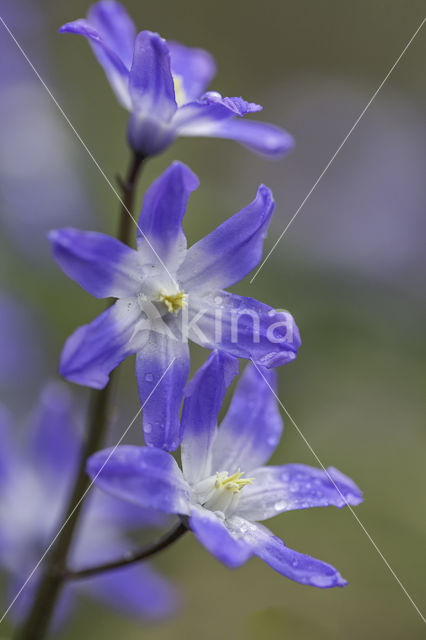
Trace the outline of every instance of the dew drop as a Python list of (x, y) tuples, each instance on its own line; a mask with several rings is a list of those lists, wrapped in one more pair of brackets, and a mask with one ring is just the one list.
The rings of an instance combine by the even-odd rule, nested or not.
[(145, 381), (150, 382), (154, 381), (153, 380), (153, 374), (151, 373), (147, 373), (145, 376)]
[(274, 508), (277, 512), (281, 511), (286, 508), (287, 504), (284, 500), (275, 503)]
[(150, 423), (146, 423), (144, 426), (144, 429), (145, 433), (151, 433), (152, 429), (152, 425)]

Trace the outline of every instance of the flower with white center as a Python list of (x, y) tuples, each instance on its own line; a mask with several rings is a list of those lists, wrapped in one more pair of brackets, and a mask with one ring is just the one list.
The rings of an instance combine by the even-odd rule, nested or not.
[[(25, 442), (17, 443), (15, 437), (17, 431), (5, 410), (0, 405), (0, 567), (8, 573), (9, 600), (25, 583), (25, 587), (11, 610), (12, 619), (19, 622), (25, 617), (32, 604), (41, 573), (37, 570), (27, 585), (28, 577), (57, 533), (63, 520), (64, 505), (68, 499), (78, 465), (81, 440), (68, 390), (61, 384), (51, 383), (44, 390), (27, 426)], [(77, 588), (66, 587), (55, 617), (54, 626), (63, 623), (74, 607), (77, 593), (86, 594), (107, 605), (137, 618), (148, 619), (160, 619), (174, 611), (177, 603), (175, 591), (170, 583), (148, 565), (128, 568), (92, 578), (79, 584)], [(164, 515), (145, 511), (96, 490), (85, 501), (80, 528), (74, 541), (70, 561), (72, 569), (95, 563), (103, 563), (128, 550), (128, 540), (124, 531), (164, 525)]]
[(217, 428), (217, 417), (226, 389), (237, 372), (237, 361), (228, 355), (215, 350), (187, 386), (182, 414), (183, 437), (181, 451), (182, 471), (171, 455), (164, 451), (147, 447), (125, 446), (96, 453), (89, 459), (87, 471), (97, 485), (113, 495), (138, 505), (181, 516), (198, 539), (211, 553), (228, 566), (237, 568), (255, 554), (280, 573), (298, 582), (318, 587), (344, 586), (346, 582), (335, 568), (328, 564), (290, 549), (259, 522), (283, 512), (311, 507), (357, 505), (362, 501), (362, 494), (354, 482), (336, 469), (330, 467), (327, 471), (300, 464), (289, 464), (281, 466), (264, 466), (279, 442), (283, 426), (275, 398), (269, 386), (275, 387), (275, 372), (249, 364), (238, 385), (228, 411), (221, 425)]
[(189, 195), (198, 185), (197, 177), (183, 163), (175, 162), (148, 188), (139, 220), (137, 251), (101, 233), (64, 229), (49, 233), (54, 257), (64, 272), (94, 296), (118, 298), (114, 304), (91, 323), (80, 328), (67, 340), (61, 356), (60, 373), (73, 382), (100, 389), (107, 384), (110, 371), (129, 355), (137, 353), (136, 368), (140, 398), (144, 406), (143, 419), (145, 437), (148, 444), (170, 450), (176, 449), (180, 443), (179, 411), (189, 370), (188, 339), (210, 349), (218, 348), (236, 357), (247, 358), (267, 367), (280, 366), (295, 359), (300, 343), (300, 336), (292, 316), (287, 312), (279, 312), (253, 299), (229, 293), (222, 289), (237, 282), (256, 266), (261, 258), (263, 242), (274, 208), (271, 191), (261, 184), (254, 200), (208, 235), (188, 249), (182, 223)]
[(271, 157), (283, 155), (293, 147), (292, 137), (280, 128), (263, 122), (240, 120), (244, 115), (262, 110), (261, 106), (236, 97), (232, 98), (223, 97), (216, 91), (204, 92), (217, 71), (212, 55), (202, 49), (186, 47), (176, 42), (167, 42), (157, 34), (150, 31), (143, 31), (137, 34), (134, 24), (121, 4), (113, 0), (102, 0), (90, 7), (87, 19), (80, 19), (63, 25), (59, 31), (83, 35), (88, 39), (94, 52), (121, 104), (131, 113), (128, 132), (129, 142), (136, 153), (146, 156), (160, 152), (170, 145), (177, 136), (226, 138), (235, 140), (254, 151)]

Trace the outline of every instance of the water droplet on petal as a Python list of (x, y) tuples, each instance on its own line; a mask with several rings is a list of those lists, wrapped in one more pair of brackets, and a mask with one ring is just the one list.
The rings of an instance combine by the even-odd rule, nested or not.
[(152, 429), (152, 425), (150, 423), (146, 423), (144, 426), (144, 429), (145, 433), (151, 433)]
[(153, 374), (151, 373), (147, 373), (145, 376), (145, 381), (148, 382), (152, 382), (153, 380)]
[(275, 502), (274, 509), (279, 512), (286, 508), (287, 504), (286, 501), (283, 500), (276, 503)]

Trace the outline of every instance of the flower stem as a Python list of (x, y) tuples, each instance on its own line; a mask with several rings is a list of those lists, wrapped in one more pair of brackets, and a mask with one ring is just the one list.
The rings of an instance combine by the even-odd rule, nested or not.
[[(32, 576), (31, 580), (38, 580), (33, 602), (25, 621), (15, 635), (15, 640), (43, 640), (47, 633), (63, 585), (67, 558), (78, 523), (85, 497), (90, 487), (90, 480), (85, 471), (87, 458), (101, 447), (109, 420), (110, 409), (109, 409), (115, 372), (112, 372), (109, 383), (103, 390), (91, 390), (88, 417), (87, 438), (82, 448), (77, 472), (61, 528), (48, 552), (40, 577)], [(122, 193), (122, 204), (118, 237), (122, 242), (129, 243), (132, 220), (131, 213), (133, 205), (136, 184), (145, 158), (134, 155), (125, 180), (120, 182)]]
[(93, 566), (78, 570), (67, 570), (63, 575), (63, 579), (68, 580), (76, 580), (95, 576), (105, 572), (121, 568), (147, 559), (168, 547), (180, 538), (189, 530), (186, 522), (180, 521), (177, 525), (158, 540), (152, 544), (146, 546), (141, 549), (126, 553), (125, 555), (117, 559), (104, 564)]

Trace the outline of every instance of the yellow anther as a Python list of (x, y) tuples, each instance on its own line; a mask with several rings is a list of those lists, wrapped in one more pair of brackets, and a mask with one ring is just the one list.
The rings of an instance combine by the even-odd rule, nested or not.
[(216, 473), (215, 489), (225, 488), (233, 493), (238, 493), (243, 487), (247, 485), (252, 484), (255, 478), (243, 478), (244, 473), (239, 470), (237, 472), (230, 476), (229, 477), (227, 472), (220, 472)]
[(174, 74), (173, 77), (174, 84), (174, 88), (176, 104), (180, 107), (187, 102), (187, 97), (184, 88), (182, 77), (178, 74)]
[(183, 308), (187, 307), (187, 294), (180, 290), (177, 294), (169, 294), (162, 292), (159, 295), (159, 300), (164, 303), (170, 313), (177, 313)]

